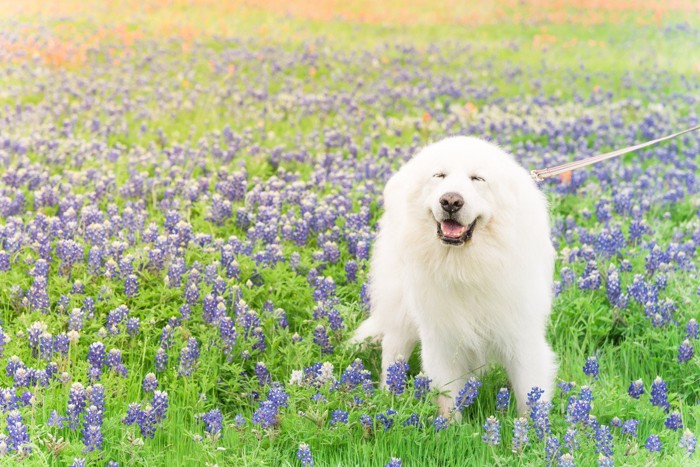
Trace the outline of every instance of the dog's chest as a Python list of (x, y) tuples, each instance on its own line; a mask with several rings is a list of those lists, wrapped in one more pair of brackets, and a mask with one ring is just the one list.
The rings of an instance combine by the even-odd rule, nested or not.
[(454, 348), (460, 348), (470, 352), (485, 353), (489, 343), (493, 341), (502, 330), (504, 325), (502, 312), (512, 306), (505, 297), (497, 291), (489, 289), (482, 290), (466, 287), (452, 286), (443, 283), (428, 287), (414, 288), (408, 293), (409, 310), (418, 325), (421, 340), (429, 339)]

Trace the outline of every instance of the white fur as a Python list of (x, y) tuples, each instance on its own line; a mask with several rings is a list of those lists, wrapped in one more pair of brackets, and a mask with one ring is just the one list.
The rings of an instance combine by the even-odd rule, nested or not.
[[(379, 223), (380, 230), (373, 248), (370, 275), (371, 315), (352, 336), (355, 343), (370, 337), (382, 343), (382, 381), (386, 380), (386, 368), (400, 356), (408, 357), (420, 339), (423, 370), (446, 396), (437, 398), (441, 413), (449, 413), (455, 397), (468, 377), (480, 373), (489, 363), (496, 362), (507, 370), (520, 411), (526, 411), (527, 393), (535, 386), (545, 390), (544, 398), (550, 397), (557, 367), (554, 354), (545, 339), (545, 325), (551, 306), (554, 251), (550, 241), (549, 219), (546, 200), (526, 171), (509, 155), (493, 144), (472, 137), (452, 137), (427, 146), (390, 178), (384, 190), (384, 213)], [(447, 191), (463, 195), (466, 204), (454, 217), (464, 226), (479, 218), (471, 240), (459, 246), (446, 245), (437, 237), (437, 223), (442, 214), (439, 199)]]

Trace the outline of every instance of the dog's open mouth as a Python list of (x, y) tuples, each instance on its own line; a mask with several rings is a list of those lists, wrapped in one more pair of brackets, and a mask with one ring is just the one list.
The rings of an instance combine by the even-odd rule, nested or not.
[(474, 231), (478, 218), (477, 218), (468, 226), (463, 225), (454, 220), (448, 219), (437, 223), (437, 234), (439, 239), (444, 243), (451, 245), (460, 245), (470, 240)]

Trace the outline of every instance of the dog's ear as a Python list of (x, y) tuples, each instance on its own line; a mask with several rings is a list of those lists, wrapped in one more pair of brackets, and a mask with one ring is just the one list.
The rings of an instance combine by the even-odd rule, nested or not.
[(410, 196), (412, 174), (415, 169), (413, 159), (403, 165), (400, 169), (391, 176), (387, 182), (383, 191), (384, 203), (385, 208), (405, 202), (407, 196)]

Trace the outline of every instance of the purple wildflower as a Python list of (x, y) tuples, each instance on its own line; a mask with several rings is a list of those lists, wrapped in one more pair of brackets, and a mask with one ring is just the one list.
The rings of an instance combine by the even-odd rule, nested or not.
[(681, 344), (678, 350), (678, 363), (680, 364), (689, 362), (694, 356), (694, 347), (687, 338)]
[(586, 363), (583, 368), (583, 372), (588, 376), (592, 377), (592, 378), (597, 380), (599, 372), (599, 367), (597, 359), (595, 356), (592, 356), (587, 359)]
[(200, 354), (199, 348), (199, 344), (195, 338), (191, 336), (188, 340), (187, 345), (180, 351), (178, 375), (181, 376), (190, 376), (193, 372)]
[(667, 394), (667, 386), (664, 380), (659, 376), (657, 376), (652, 384), (651, 395), (651, 404), (658, 407), (663, 407), (668, 413), (670, 405), (668, 401)]
[(446, 417), (440, 416), (436, 416), (433, 420), (434, 431), (439, 432), (447, 428), (449, 423), (449, 421)]
[(522, 417), (514, 420), (514, 424), (512, 442), (512, 452), (519, 455), (528, 444), (528, 420)]
[(660, 452), (662, 447), (661, 441), (658, 435), (652, 434), (646, 439), (644, 447), (651, 452)]
[(636, 399), (639, 399), (642, 394), (644, 394), (644, 387), (642, 379), (638, 379), (638, 380), (631, 382), (631, 383), (628, 390), (628, 394), (632, 397)]
[(143, 380), (142, 387), (143, 391), (147, 393), (152, 392), (157, 389), (158, 385), (158, 381), (154, 373), (147, 373)]
[(162, 347), (159, 347), (156, 353), (155, 360), (155, 366), (156, 372), (162, 372), (166, 370), (168, 365), (168, 357), (165, 351)]
[(205, 431), (210, 435), (214, 437), (220, 436), (222, 430), (223, 424), (223, 417), (219, 409), (214, 409), (201, 415), (201, 419), (205, 426)]
[(498, 419), (494, 416), (489, 416), (483, 426), (484, 432), (482, 436), (482, 441), (490, 446), (495, 446), (500, 444), (500, 424)]
[(335, 410), (331, 413), (331, 417), (330, 424), (332, 426), (338, 424), (338, 423), (347, 424), (348, 422), (349, 413), (346, 411), (341, 410), (337, 409), (339, 410)]
[(103, 415), (102, 411), (92, 404), (86, 411), (84, 423), (83, 436), (83, 441), (85, 445), (84, 452), (90, 452), (96, 450), (101, 450), (102, 448), (103, 437), (101, 429), (103, 419)]
[(664, 423), (667, 428), (674, 431), (678, 430), (683, 428), (682, 418), (679, 412), (673, 411), (667, 418)]
[(686, 429), (683, 434), (679, 442), (679, 446), (685, 449), (689, 456), (690, 457), (695, 452), (697, 443), (697, 439), (690, 430)]
[(596, 453), (600, 453), (606, 456), (611, 457), (613, 456), (613, 440), (612, 435), (608, 426), (604, 425), (599, 425), (597, 429), (595, 434), (596, 448)]
[(414, 397), (417, 399), (424, 399), (427, 395), (430, 389), (430, 385), (431, 381), (426, 375), (421, 372), (414, 379)]
[(400, 355), (396, 362), (395, 362), (388, 367), (387, 372), (386, 383), (389, 390), (394, 396), (400, 396), (405, 390), (407, 373), (410, 367)]
[(455, 400), (455, 411), (461, 411), (473, 404), (477, 397), (481, 386), (481, 382), (476, 379), (472, 377), (467, 380), (465, 384), (458, 394), (457, 398)]
[(630, 419), (625, 421), (622, 425), (621, 433), (624, 435), (629, 435), (633, 437), (637, 437), (637, 430), (639, 423), (639, 421), (635, 419)]
[(6, 418), (7, 423), (6, 428), (8, 435), (6, 442), (9, 450), (12, 451), (23, 451), (27, 450), (31, 451), (31, 447), (25, 446), (31, 442), (27, 428), (23, 422), (21, 414), (17, 410), (8, 411)]
[(508, 389), (504, 387), (499, 389), (496, 398), (496, 410), (501, 412), (507, 410), (510, 400), (510, 393)]
[(332, 353), (334, 349), (333, 345), (330, 342), (326, 329), (323, 325), (317, 325), (314, 331), (314, 337), (313, 341), (320, 347), (322, 353)]
[(305, 443), (301, 443), (298, 448), (296, 455), (298, 460), (300, 460), (303, 466), (315, 466), (309, 445)]

